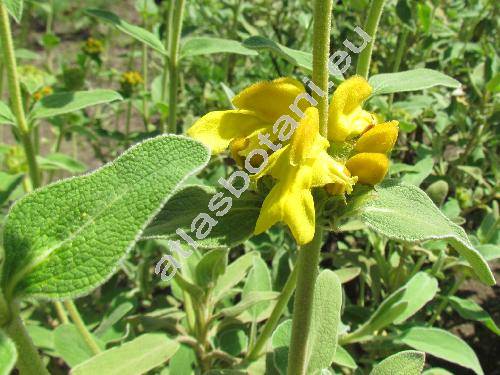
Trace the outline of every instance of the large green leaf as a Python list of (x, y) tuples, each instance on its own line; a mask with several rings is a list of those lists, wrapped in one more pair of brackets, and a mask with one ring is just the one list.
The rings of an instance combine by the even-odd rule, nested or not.
[(7, 104), (2, 101), (0, 101), (0, 125), (4, 124), (15, 125), (16, 121), (14, 116)]
[(87, 293), (110, 277), (125, 254), (134, 244), (142, 231), (182, 181), (205, 166), (209, 158), (208, 150), (201, 144), (193, 140), (180, 136), (167, 135), (148, 140), (131, 148), (113, 162), (90, 174), (57, 182), (24, 197), (15, 204), (7, 218), (4, 229), (4, 245), (6, 254), (2, 285), (10, 299), (15, 294), (48, 298), (58, 298), (71, 297)]
[(71, 370), (71, 375), (86, 375), (95, 374), (118, 375), (141, 375), (161, 365), (173, 356), (179, 347), (178, 343), (170, 339), (166, 335), (150, 333), (152, 334), (144, 334), (120, 346), (110, 349), (95, 356), (75, 367)]
[(24, 1), (22, 0), (2, 0), (3, 3), (12, 17), (18, 22), (16, 23), (20, 23), (22, 17), (23, 9), (23, 5)]
[(323, 270), (316, 279), (314, 293), (311, 329), (310, 336), (308, 340), (308, 369), (307, 373), (313, 374), (325, 368), (329, 368), (334, 359), (337, 346), (337, 335), (340, 322), (340, 317), (342, 302), (342, 289), (340, 281), (334, 272), (329, 270)]
[(390, 375), (394, 374), (415, 375), (420, 375), (423, 369), (425, 362), (425, 353), (417, 351), (403, 351), (390, 356), (375, 366), (369, 375)]
[(440, 72), (431, 69), (422, 68), (412, 70), (394, 73), (386, 73), (374, 75), (368, 80), (373, 89), (372, 96), (400, 92), (414, 91), (426, 89), (436, 86), (443, 86), (453, 88), (457, 88), (461, 85), (459, 81)]
[(141, 27), (129, 23), (122, 19), (117, 15), (111, 12), (99, 9), (86, 9), (86, 13), (99, 19), (109, 23), (116, 27), (119, 30), (127, 34), (137, 40), (149, 46), (155, 50), (165, 55), (167, 54), (162, 42), (156, 35)]
[(366, 204), (361, 209), (361, 218), (372, 229), (389, 238), (413, 243), (436, 239), (447, 241), (467, 260), (481, 281), (490, 285), (495, 285), (495, 280), (486, 262), (482, 256), (474, 247), (469, 240), (464, 230), (446, 218), (426, 194), (416, 186), (404, 184), (397, 184), (394, 180), (389, 180), (375, 188), (374, 198), (366, 200)]
[(233, 247), (249, 238), (253, 233), (261, 204), (260, 198), (250, 192), (244, 194), (238, 199), (233, 199), (229, 192), (222, 190), (224, 198), (218, 200), (219, 204), (224, 199), (231, 199), (231, 207), (227, 213), (219, 217), (213, 212), (209, 211), (209, 203), (217, 192), (215, 188), (195, 185), (185, 187), (174, 195), (144, 232), (143, 238), (169, 239), (176, 240), (180, 238), (176, 233), (177, 229), (181, 229), (188, 233), (192, 232), (192, 222), (199, 214), (208, 213), (218, 223), (212, 227), (210, 232), (205, 238), (196, 240), (197, 245), (202, 248)]
[(73, 112), (87, 107), (111, 102), (122, 99), (121, 95), (115, 91), (102, 89), (95, 90), (89, 91), (65, 92), (60, 92), (45, 97), (36, 103), (29, 115), (29, 119), (32, 120), (43, 118), (52, 117)]
[(10, 374), (16, 362), (17, 358), (17, 353), (15, 345), (11, 339), (5, 334), (0, 330), (0, 375), (6, 375)]
[(401, 341), (414, 349), (423, 351), (429, 354), (460, 365), (467, 368), (471, 369), (478, 374), (482, 375), (483, 371), (476, 355), (473, 350), (469, 347), (465, 341), (442, 329), (422, 327), (413, 327), (403, 332), (401, 336)]
[(477, 321), (481, 322), (489, 329), (497, 335), (500, 335), (500, 329), (489, 314), (479, 305), (475, 302), (469, 299), (463, 299), (456, 296), (450, 296), (449, 300), (453, 309), (457, 311), (463, 318)]
[(183, 42), (181, 49), (181, 56), (184, 57), (222, 53), (229, 53), (253, 56), (258, 54), (254, 50), (246, 47), (239, 41), (227, 39), (208, 37), (194, 37), (196, 38), (191, 38)]

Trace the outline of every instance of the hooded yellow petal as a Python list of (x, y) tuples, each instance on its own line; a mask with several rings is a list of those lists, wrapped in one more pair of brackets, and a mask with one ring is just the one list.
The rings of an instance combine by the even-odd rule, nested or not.
[[(336, 161), (325, 151), (320, 154), (314, 161), (312, 168), (313, 173), (312, 180), (312, 187), (319, 187), (331, 184), (337, 184), (342, 187), (342, 191), (349, 193), (352, 191), (353, 185), (357, 182), (357, 177), (352, 177), (348, 169), (343, 164)], [(340, 190), (340, 187), (336, 188)]]
[(328, 139), (339, 142), (343, 142), (348, 138), (361, 134), (369, 125), (374, 123), (375, 120), (373, 115), (362, 109), (362, 103), (372, 94), (372, 88), (366, 80), (359, 76), (354, 76), (341, 83), (334, 93), (332, 99), (329, 109)]
[[(273, 124), (282, 115), (290, 114), (289, 106), (293, 103), (296, 97), (300, 94), (305, 92), (303, 85), (298, 81), (292, 78), (285, 77), (270, 81), (265, 81), (254, 84), (245, 89), (233, 98), (232, 102), (236, 108), (250, 110), (256, 112), (259, 116)], [(305, 109), (305, 105), (306, 101), (302, 100), (299, 104), (303, 105), (302, 109)]]
[(385, 154), (377, 153), (359, 153), (352, 157), (347, 161), (346, 166), (353, 176), (357, 176), (359, 183), (370, 185), (375, 185), (383, 180), (388, 170), (389, 160)]
[[(310, 157), (315, 157), (311, 154), (315, 151), (315, 144), (318, 140), (319, 134), (319, 116), (317, 108), (313, 107), (309, 107), (300, 121), (293, 135), (290, 146), (290, 161), (291, 165), (295, 166), (300, 164)], [(327, 143), (325, 147), (329, 147)]]
[(357, 141), (355, 145), (355, 150), (359, 152), (388, 153), (394, 146), (398, 136), (398, 121), (390, 121), (375, 126), (363, 134)]
[(259, 129), (264, 129), (270, 126), (253, 112), (245, 110), (230, 110), (226, 111), (216, 111), (210, 112), (198, 120), (188, 129), (187, 134), (191, 137), (209, 146), (213, 154), (217, 154), (223, 152), (229, 145), (233, 139), (244, 138), (253, 133)]
[(295, 239), (299, 245), (305, 244), (311, 241), (314, 235), (315, 229), (315, 213), (313, 197), (309, 189), (310, 179), (309, 171), (305, 169), (295, 169), (295, 172), (290, 174), (288, 179), (284, 181), (278, 181), (264, 201), (259, 217), (256, 224), (255, 234), (259, 234), (265, 231), (279, 221), (285, 222), (289, 227)]

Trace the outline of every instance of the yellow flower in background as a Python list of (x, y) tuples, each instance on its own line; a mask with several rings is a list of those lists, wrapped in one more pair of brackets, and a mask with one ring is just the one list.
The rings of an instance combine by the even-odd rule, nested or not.
[(138, 88), (144, 81), (140, 73), (136, 71), (127, 71), (122, 74), (120, 80), (121, 93), (122, 93), (124, 97), (130, 97)]
[(274, 123), (282, 116), (290, 112), (289, 106), (293, 103), (296, 97), (305, 92), (303, 85), (298, 81), (292, 78), (285, 77), (269, 81), (260, 82), (246, 88), (232, 99), (232, 103), (238, 109), (232, 110), (210, 112), (198, 120), (187, 132), (189, 136), (200, 141), (210, 147), (212, 154), (218, 154), (224, 152), (230, 145), (233, 157), (237, 160), (241, 155), (245, 155), (258, 145), (258, 134), (266, 131), (270, 133)]
[(370, 126), (375, 124), (375, 116), (369, 112), (362, 109), (363, 102), (372, 94), (372, 89), (368, 82), (362, 77), (358, 76), (354, 76), (341, 83), (335, 91), (329, 108), (328, 131), (328, 139), (337, 142), (342, 142), (350, 138), (360, 135)]
[(311, 107), (305, 111), (305, 115), (301, 120), (289, 144), (271, 155), (267, 166), (254, 178), (259, 179), (264, 175), (270, 175), (276, 179), (276, 183), (264, 201), (255, 229), (255, 235), (265, 231), (277, 222), (285, 222), (289, 227), (294, 237), (299, 245), (306, 244), (312, 240), (315, 230), (315, 208), (311, 189), (335, 183), (343, 187), (344, 191), (350, 193), (356, 180), (345, 173), (344, 165), (334, 160), (327, 152), (329, 145), (328, 140), (319, 134), (319, 123), (317, 108)]
[(94, 57), (96, 57), (100, 55), (104, 50), (103, 44), (100, 40), (90, 37), (86, 40), (86, 41), (82, 48), (83, 52), (88, 55)]
[(34, 101), (38, 101), (42, 99), (44, 97), (52, 94), (53, 92), (53, 88), (50, 86), (45, 86), (40, 89), (36, 91), (33, 95), (33, 97)]

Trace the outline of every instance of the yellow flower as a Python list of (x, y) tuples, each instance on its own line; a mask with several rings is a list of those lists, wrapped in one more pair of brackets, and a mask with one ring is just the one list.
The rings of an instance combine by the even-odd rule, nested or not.
[(86, 40), (86, 41), (83, 47), (82, 48), (83, 52), (89, 55), (90, 56), (96, 57), (100, 55), (103, 51), (104, 49), (103, 45), (101, 41), (91, 37)]
[(33, 97), (34, 101), (38, 101), (42, 99), (44, 97), (52, 94), (53, 92), (53, 90), (51, 86), (45, 86), (40, 89), (36, 91), (33, 95)]
[(358, 182), (363, 184), (374, 185), (382, 181), (387, 173), (389, 165), (389, 160), (386, 154), (391, 151), (395, 144), (398, 134), (398, 121), (392, 121), (376, 125), (363, 134), (357, 141), (353, 148), (359, 153), (353, 156), (347, 161), (346, 166), (352, 175), (358, 177)]
[(276, 183), (264, 201), (255, 229), (255, 234), (262, 233), (279, 221), (286, 222), (298, 244), (306, 244), (312, 240), (315, 230), (315, 214), (314, 201), (310, 189), (335, 183), (343, 187), (346, 192), (350, 193), (356, 180), (345, 173), (344, 165), (334, 160), (326, 151), (329, 146), (329, 141), (319, 134), (319, 122), (317, 108), (310, 107), (305, 111), (305, 115), (300, 121), (290, 143), (270, 156), (266, 167), (254, 177), (258, 179), (264, 175), (270, 175), (276, 179)]
[(124, 97), (129, 97), (137, 90), (138, 86), (143, 83), (143, 79), (140, 73), (136, 71), (128, 71), (123, 73), (120, 79), (121, 92)]
[(328, 139), (338, 142), (342, 142), (347, 139), (352, 138), (361, 134), (371, 125), (375, 124), (375, 116), (372, 114), (362, 109), (363, 102), (372, 94), (372, 89), (368, 82), (363, 78), (359, 76), (354, 76), (341, 83), (334, 93), (329, 108), (328, 135)]
[(200, 118), (187, 132), (188, 135), (209, 146), (213, 154), (218, 154), (225, 151), (232, 144), (231, 150), (233, 155), (245, 155), (253, 149), (258, 148), (258, 134), (272, 128), (274, 123), (282, 116), (290, 112), (289, 106), (293, 103), (297, 96), (305, 92), (303, 85), (295, 79), (286, 77), (268, 81), (260, 82), (246, 88), (232, 99), (232, 103), (238, 109), (222, 111), (213, 111)]

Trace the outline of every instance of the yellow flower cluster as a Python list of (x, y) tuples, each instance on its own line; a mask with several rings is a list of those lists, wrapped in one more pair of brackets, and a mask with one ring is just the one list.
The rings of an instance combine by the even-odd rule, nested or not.
[(83, 52), (88, 55), (91, 56), (96, 57), (100, 55), (104, 50), (104, 49), (103, 45), (101, 41), (91, 37), (86, 40), (86, 41), (82, 48)]
[(123, 73), (120, 79), (120, 83), (122, 94), (126, 97), (130, 97), (137, 87), (143, 83), (143, 79), (140, 73), (136, 71), (128, 71)]
[[(264, 202), (256, 224), (255, 233), (262, 233), (277, 222), (287, 223), (298, 244), (310, 243), (314, 235), (316, 215), (312, 193), (313, 188), (324, 187), (332, 194), (350, 194), (355, 183), (374, 185), (382, 181), (388, 170), (389, 161), (387, 154), (393, 147), (397, 138), (399, 124), (395, 121), (376, 124), (376, 117), (362, 108), (363, 103), (372, 94), (372, 88), (364, 78), (355, 76), (342, 83), (335, 91), (329, 108), (328, 131), (327, 139), (320, 134), (318, 112), (314, 107), (318, 102), (307, 93), (301, 83), (291, 78), (282, 78), (269, 82), (260, 82), (245, 89), (232, 100), (236, 110), (210, 112), (197, 121), (188, 131), (188, 135), (208, 145), (215, 155), (230, 148), (232, 157), (254, 175), (254, 181), (267, 174), (277, 180)], [(331, 145), (349, 145), (352, 149), (348, 158), (334, 158), (328, 152)], [(309, 82), (308, 87), (318, 95), (322, 95), (313, 83)], [(257, 148), (264, 145), (266, 151)]]
[(38, 101), (42, 99), (44, 97), (52, 94), (53, 92), (53, 90), (51, 86), (45, 86), (40, 89), (36, 91), (33, 95), (33, 97), (34, 101)]

